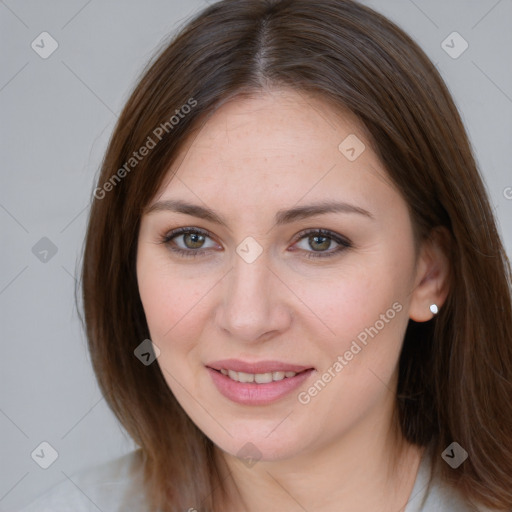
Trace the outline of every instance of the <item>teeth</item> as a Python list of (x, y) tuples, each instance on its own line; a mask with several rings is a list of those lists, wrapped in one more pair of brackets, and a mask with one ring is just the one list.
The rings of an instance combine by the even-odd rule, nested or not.
[(268, 383), (272, 382), (272, 373), (264, 373), (262, 374), (255, 374), (255, 382), (258, 383)]
[(283, 380), (285, 378), (290, 378), (295, 376), (297, 372), (287, 371), (280, 371), (254, 374), (242, 372), (236, 372), (232, 370), (222, 369), (220, 371), (223, 375), (228, 376), (233, 380), (238, 382), (245, 383), (252, 383), (254, 382), (259, 384), (270, 383), (270, 382)]
[(238, 380), (241, 382), (245, 383), (245, 382), (249, 383), (254, 382), (255, 378), (255, 375), (253, 374), (246, 373), (242, 372), (238, 372)]

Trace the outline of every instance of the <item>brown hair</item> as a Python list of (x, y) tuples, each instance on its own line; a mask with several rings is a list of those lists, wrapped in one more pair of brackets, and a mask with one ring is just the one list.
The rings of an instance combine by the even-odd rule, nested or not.
[[(149, 334), (138, 291), (135, 262), (138, 231), (142, 211), (155, 194), (182, 144), (217, 107), (237, 95), (256, 93), (269, 86), (286, 87), (321, 98), (355, 114), (367, 130), (374, 149), (409, 206), (416, 235), (422, 241), (439, 225), (450, 231), (451, 291), (437, 318), (427, 323), (409, 322), (400, 359), (396, 409), (402, 434), (409, 442), (432, 447), (437, 456), (454, 440), (469, 453), (469, 458), (456, 470), (434, 457), (442, 476), (472, 501), (503, 510), (512, 510), (512, 318), (510, 269), (460, 116), (440, 75), (421, 49), (398, 27), (374, 11), (351, 0), (225, 0), (208, 7), (188, 24), (147, 68), (122, 112), (107, 151), (90, 213), (82, 275), (85, 322), (93, 364), (101, 388), (114, 413), (140, 447), (145, 458), (146, 485), (151, 507), (169, 511), (194, 507), (207, 511), (220, 510), (213, 500), (213, 490), (223, 488), (212, 442), (192, 423), (173, 396), (157, 364), (143, 366), (132, 352)], [(132, 162), (133, 152), (148, 144), (148, 137), (156, 144), (145, 157)], [(169, 121), (180, 112), (179, 122)], [(186, 103), (195, 107), (181, 110)]]

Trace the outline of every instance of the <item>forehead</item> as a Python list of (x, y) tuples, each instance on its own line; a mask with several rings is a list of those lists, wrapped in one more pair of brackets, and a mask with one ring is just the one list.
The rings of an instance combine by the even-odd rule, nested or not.
[(250, 98), (236, 98), (221, 106), (182, 148), (159, 192), (157, 199), (173, 193), (191, 197), (195, 194), (206, 203), (230, 196), (230, 202), (242, 201), (260, 203), (263, 198), (269, 204), (273, 198), (279, 203), (295, 203), (306, 194), (312, 199), (326, 199), (325, 194), (329, 194), (331, 199), (338, 199), (344, 195), (375, 196), (377, 188), (391, 189), (379, 191), (380, 195), (397, 194), (390, 185), (386, 172), (370, 146), (361, 123), (353, 114), (334, 109), (320, 99), (286, 89), (263, 92)]
[[(276, 158), (280, 160), (301, 158), (318, 159), (320, 152), (332, 153), (337, 151), (341, 136), (345, 136), (357, 132), (360, 138), (364, 138), (362, 126), (354, 115), (349, 112), (335, 113), (329, 105), (316, 98), (287, 89), (280, 89), (263, 92), (250, 98), (238, 97), (221, 106), (207, 121), (189, 146), (194, 151), (192, 156), (200, 158), (202, 152), (211, 157), (212, 150), (219, 148), (238, 159), (253, 160)], [(218, 152), (219, 158), (223, 155)]]

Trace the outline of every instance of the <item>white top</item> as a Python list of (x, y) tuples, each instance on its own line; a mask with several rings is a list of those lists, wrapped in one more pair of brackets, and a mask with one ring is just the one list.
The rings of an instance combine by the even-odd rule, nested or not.
[[(92, 469), (80, 472), (54, 487), (48, 492), (20, 512), (99, 512), (145, 512), (140, 459), (140, 452), (134, 451), (122, 457)], [(428, 485), (430, 477), (430, 459), (426, 455), (422, 460), (409, 501), (404, 512), (475, 512), (474, 508), (467, 504), (456, 491), (434, 479), (430, 487)], [(481, 511), (488, 510), (482, 507)]]

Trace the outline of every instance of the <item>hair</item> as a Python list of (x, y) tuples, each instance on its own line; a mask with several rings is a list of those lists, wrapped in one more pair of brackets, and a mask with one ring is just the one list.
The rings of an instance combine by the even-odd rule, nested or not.
[[(512, 509), (512, 330), (511, 271), (461, 117), (438, 71), (417, 44), (392, 22), (369, 8), (350, 0), (223, 0), (198, 13), (147, 66), (119, 118), (103, 162), (91, 209), (85, 244), (82, 275), (84, 320), (92, 361), (100, 387), (113, 412), (143, 452), (148, 507), (165, 511), (185, 510), (192, 506), (210, 512), (221, 510), (212, 491), (224, 488), (213, 444), (188, 417), (172, 394), (157, 364), (145, 366), (134, 356), (134, 349), (150, 335), (138, 290), (136, 268), (138, 230), (143, 211), (159, 189), (181, 147), (221, 105), (236, 97), (250, 97), (270, 88), (286, 88), (322, 99), (339, 110), (354, 113), (366, 131), (370, 144), (408, 205), (416, 238), (423, 242), (440, 226), (449, 233), (450, 289), (444, 306), (432, 321), (420, 323), (409, 320), (400, 355), (396, 413), (403, 438), (416, 445), (430, 447), (437, 456), (454, 440), (469, 453), (469, 458), (455, 470), (434, 456), (433, 462), (443, 481), (460, 490), (469, 501), (502, 510)], [(133, 153), (151, 140), (155, 145), (144, 158), (134, 160)], [(180, 111), (179, 122), (169, 122)]]

